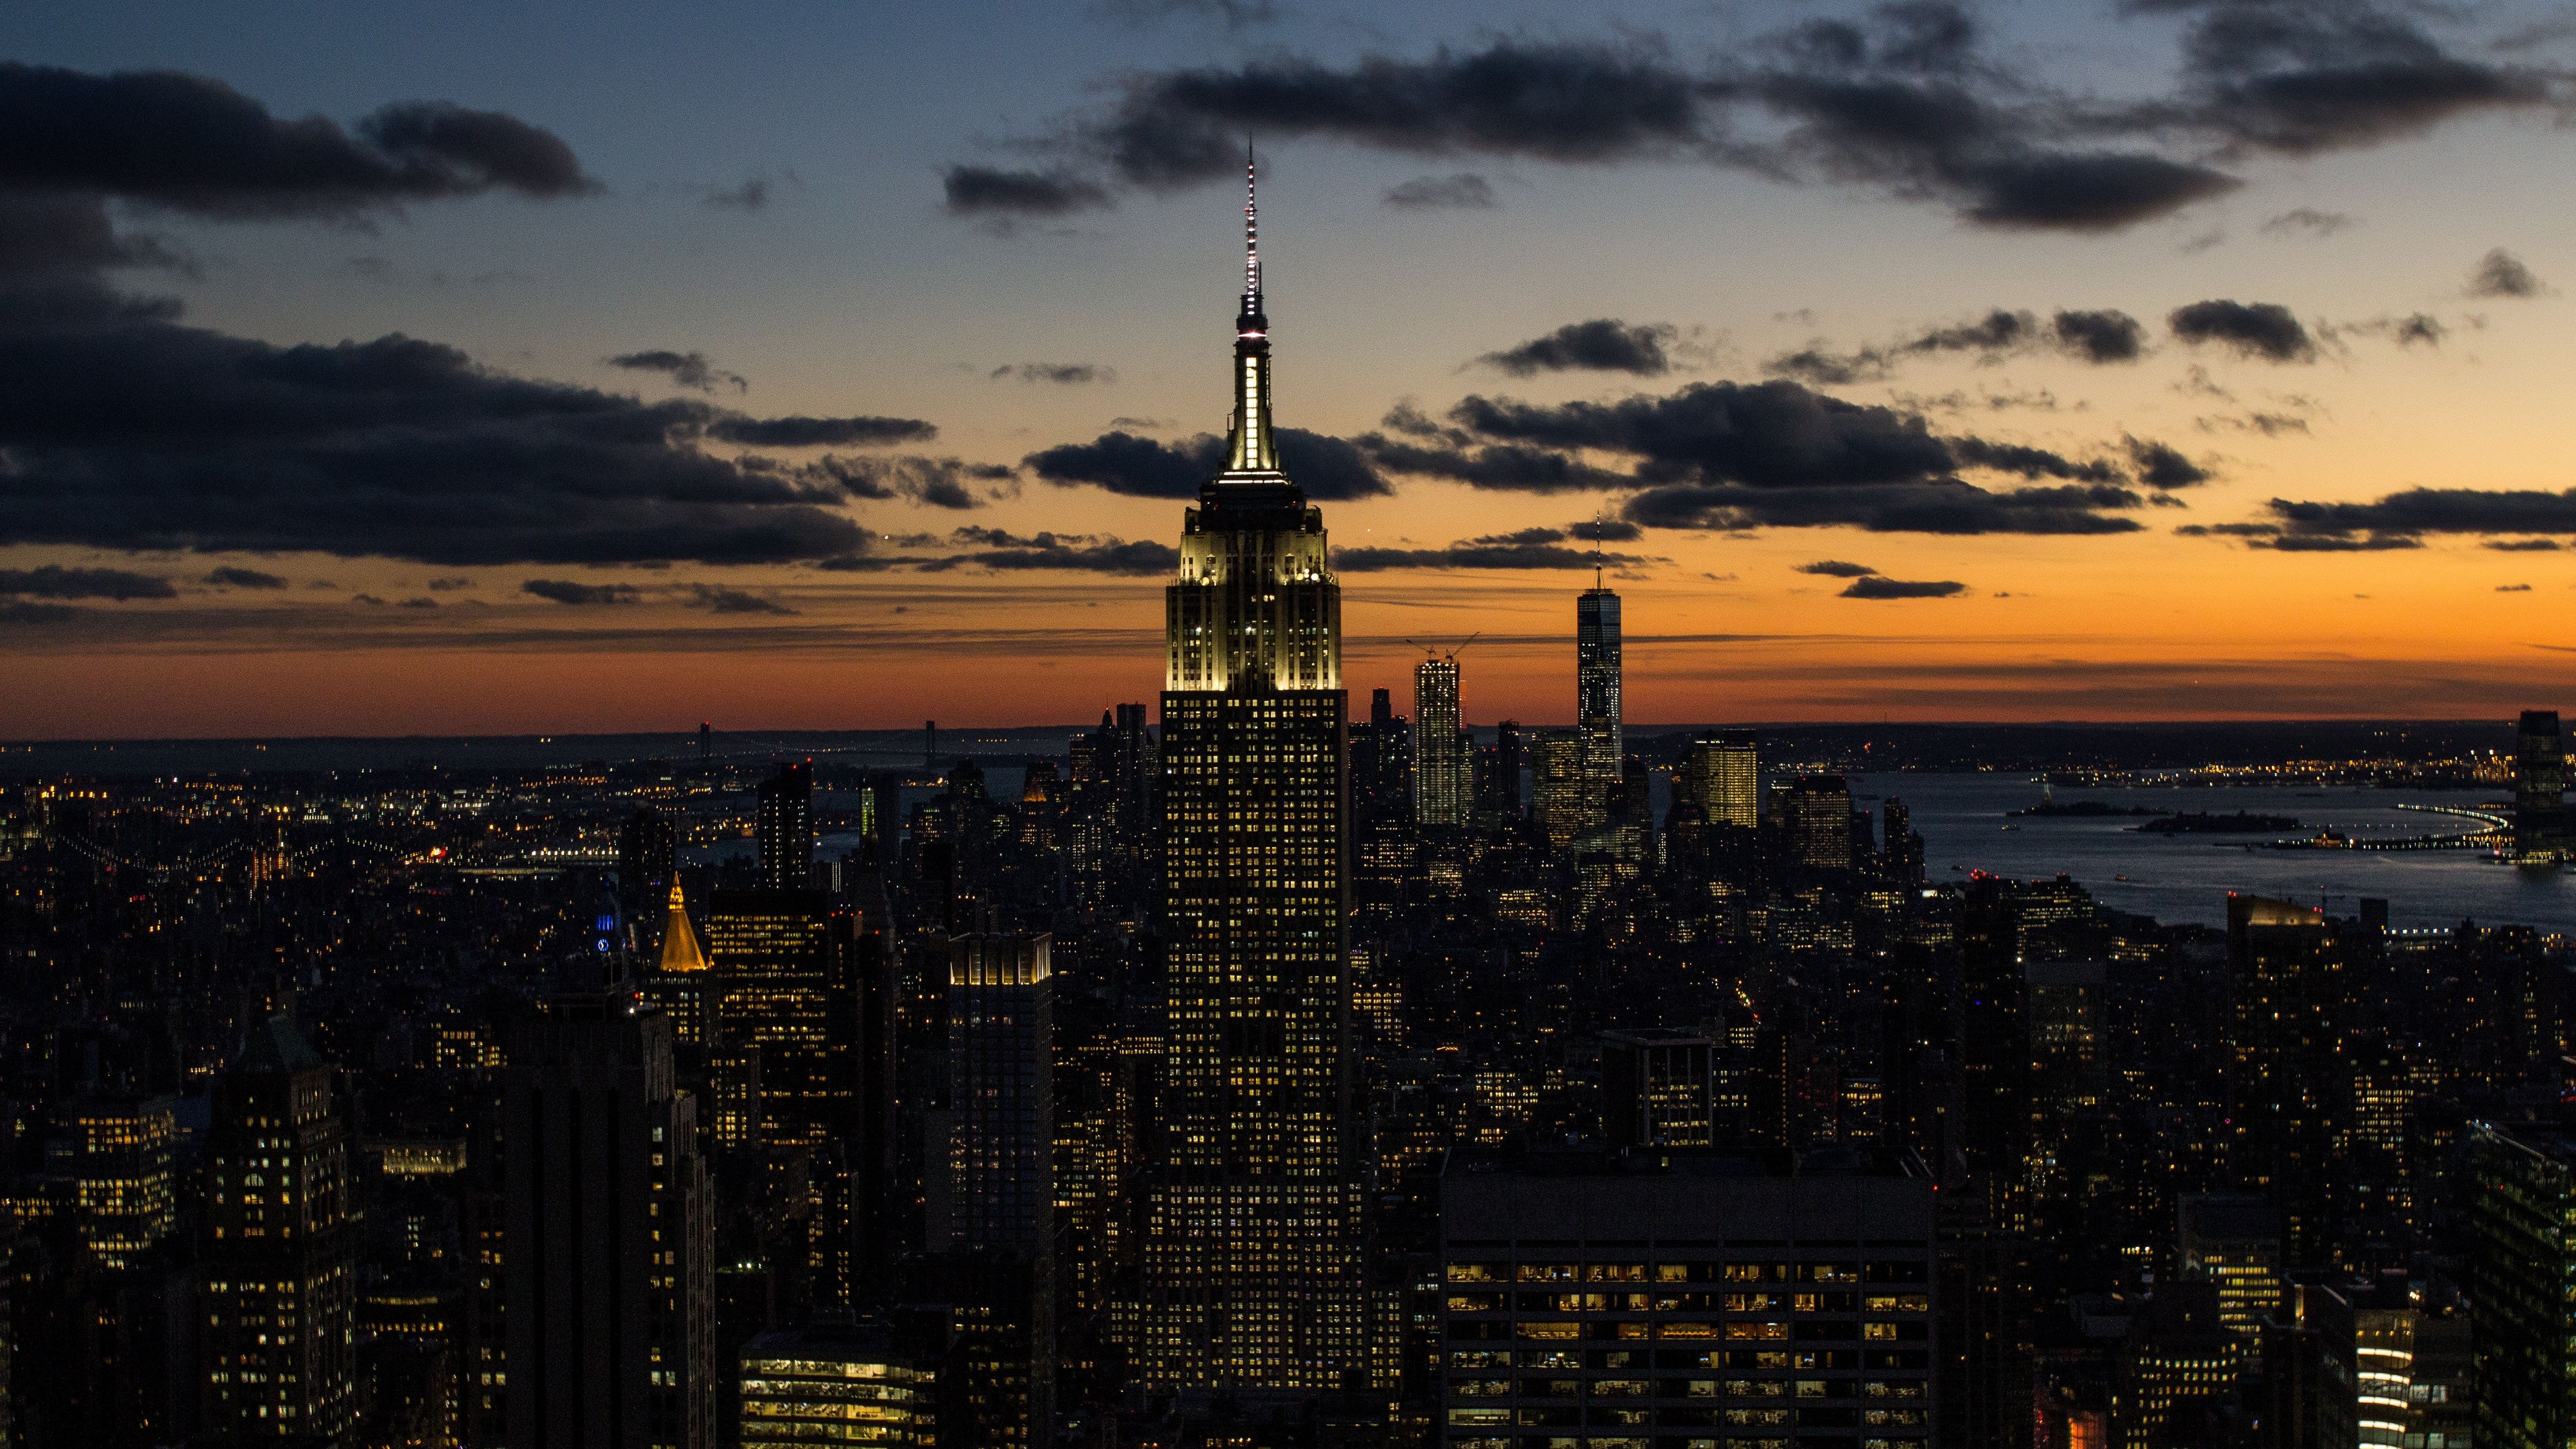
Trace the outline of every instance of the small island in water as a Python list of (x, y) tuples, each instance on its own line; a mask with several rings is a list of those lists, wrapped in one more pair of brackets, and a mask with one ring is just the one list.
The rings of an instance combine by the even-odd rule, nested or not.
[(2045, 799), (2040, 804), (2007, 812), (2010, 817), (2146, 817), (2167, 815), (2173, 812), (2141, 806), (2119, 806), (2097, 800), (2084, 800), (2061, 803)]

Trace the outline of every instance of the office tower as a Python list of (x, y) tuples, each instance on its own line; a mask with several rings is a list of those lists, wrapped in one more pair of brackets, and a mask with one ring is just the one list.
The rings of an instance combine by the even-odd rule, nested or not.
[(954, 1243), (1009, 1251), (1033, 1259), (1050, 1252), (1054, 1169), (1051, 936), (978, 934), (955, 937), (949, 943), (947, 1042), (951, 1108), (945, 1162), (947, 1215), (933, 1226), (933, 1249)]
[(355, 1416), (355, 1235), (348, 1160), (350, 1131), (335, 1070), (313, 1053), (287, 1017), (275, 1015), (251, 1030), (233, 1067), (217, 1081), (209, 1139), (208, 1247), (203, 1265), (207, 1427), (215, 1436), (245, 1439), (322, 1438), (346, 1432)]
[(1758, 822), (1758, 773), (1754, 735), (1740, 732), (1696, 740), (1687, 746), (1673, 785), (1676, 797), (1697, 807), (1706, 822), (1752, 829)]
[(710, 1109), (705, 1097), (704, 1070), (707, 1064), (712, 1030), (712, 981), (708, 962), (689, 918), (682, 885), (675, 879), (670, 882), (662, 920), (656, 965), (637, 982), (642, 995), (669, 1019), (683, 1084), (701, 1095), (702, 1115)]
[(1998, 879), (1981, 875), (1973, 879), (1957, 911), (1955, 927), (1960, 963), (1960, 1143), (1966, 1168), (1976, 1181), (1996, 1229), (2012, 1234), (2021, 1230), (2032, 1115), (2030, 1076), (2032, 1057), (2027, 978), (2018, 951), (2018, 921)]
[(625, 991), (551, 997), (514, 1048), (502, 1102), (508, 1444), (516, 1449), (569, 1445), (712, 1449), (716, 1398), (712, 1316), (713, 1203), (697, 1144), (696, 1101), (676, 1088), (669, 1021)]
[(1778, 796), (1784, 850), (1789, 863), (1813, 870), (1850, 870), (1854, 857), (1854, 822), (1850, 792), (1843, 777), (1831, 775), (1803, 775)]
[(1425, 826), (1455, 826), (1467, 824), (1470, 810), (1467, 742), (1460, 729), (1460, 670), (1455, 654), (1423, 660), (1415, 668), (1414, 699), (1415, 751), (1414, 774), (1415, 823)]
[(1595, 587), (1577, 597), (1577, 732), (1580, 738), (1582, 771), (1590, 796), (1602, 802), (1621, 777), (1625, 754), (1623, 737), (1621, 615), (1619, 595), (1602, 587), (1597, 576)]
[(1924, 838), (1911, 828), (1909, 808), (1899, 797), (1889, 796), (1884, 805), (1884, 842), (1881, 854), (1882, 868), (1891, 879), (1902, 884), (1922, 884), (1924, 877)]
[(2281, 1214), (2268, 1198), (2249, 1194), (2188, 1194), (2179, 1199), (2177, 1255), (2181, 1277), (2214, 1285), (2220, 1323), (2251, 1342), (2260, 1324), (2277, 1314), (2285, 1302)]
[(2559, 715), (2554, 711), (2524, 711), (2519, 719), (2515, 764), (2516, 806), (2514, 831), (2517, 862), (2546, 865), (2564, 859), (2570, 848), (2569, 818), (2565, 800), (2566, 778)]
[(1600, 823), (1601, 801), (1588, 791), (1585, 779), (1582, 737), (1576, 731), (1544, 730), (1531, 736), (1532, 814), (1554, 850), (1562, 850)]
[(738, 1362), (741, 1410), (739, 1430), (742, 1449), (804, 1449), (819, 1444), (933, 1445), (940, 1442), (938, 1366), (922, 1356), (898, 1351), (892, 1331), (881, 1323), (825, 1324), (764, 1333), (745, 1344)]
[[(859, 912), (818, 890), (717, 892), (707, 913), (705, 942), (714, 980), (711, 1037), (719, 1053), (756, 1049), (761, 1139), (767, 1151), (772, 1185), (782, 1189), (802, 1179), (812, 1208), (808, 1264), (812, 1293), (822, 1303), (847, 1304), (862, 1284), (880, 1278), (893, 1252), (895, 982), (882, 910)], [(851, 1179), (845, 1194), (832, 1187), (835, 1176)]]
[(1248, 198), (1246, 285), (1236, 326), (1233, 420), (1225, 467), (1187, 513), (1176, 581), (1168, 587), (1162, 758), (1167, 992), (1163, 1113), (1168, 1148), (1157, 1181), (1145, 1193), (1140, 1295), (1125, 1329), (1133, 1380), (1144, 1384), (1296, 1389), (1336, 1387), (1368, 1362), (1357, 1226), (1361, 1200), (1343, 1131), (1349, 1112), (1346, 955), (1346, 702), (1340, 671), (1339, 595), (1320, 512), (1282, 469), (1272, 426), (1270, 345)]
[(137, 1266), (173, 1232), (178, 1218), (172, 1153), (177, 1137), (174, 1098), (83, 1098), (64, 1110), (74, 1153), (74, 1190), (79, 1240), (101, 1266), (114, 1270)]
[(1522, 774), (1524, 766), (1521, 731), (1517, 721), (1504, 719), (1496, 727), (1494, 743), (1476, 752), (1474, 823), (1488, 831), (1523, 816)]
[(647, 922), (647, 913), (676, 881), (676, 832), (668, 814), (650, 804), (637, 807), (621, 828), (618, 841), (618, 887), (623, 914), (640, 925)]
[(2031, 1047), (2033, 1107), (2063, 1113), (2098, 1104), (2108, 1076), (2102, 1059), (2103, 1017), (2108, 980), (2105, 962), (2026, 962), (2024, 972)]
[(1916, 1449), (1933, 1435), (1934, 1185), (1913, 1155), (1832, 1144), (1802, 1154), (1725, 1148), (1535, 1149), (1517, 1157), (1461, 1149), (1451, 1154), (1440, 1182), (1439, 1244), (1446, 1443), (1464, 1449), (1538, 1449), (1581, 1432), (1639, 1443), (1791, 1444), (1792, 1426), (1837, 1424), (1873, 1443)]
[(2568, 1225), (2576, 1220), (2576, 1140), (2561, 1131), (2479, 1124), (2472, 1127), (2469, 1154), (2469, 1296), (2476, 1408), (2475, 1441), (2480, 1449), (2559, 1449), (2576, 1437), (2576, 1361), (2567, 1346), (2576, 1342), (2576, 1249)]
[(1051, 939), (1048, 935), (973, 934), (951, 938), (947, 990), (948, 1101), (945, 1151), (932, 1192), (929, 1249), (944, 1258), (922, 1266), (925, 1292), (949, 1306), (960, 1422), (950, 1426), (954, 1443), (1043, 1443), (1028, 1427), (1053, 1423), (1055, 1364), (1055, 1160)]
[(1664, 1029), (1603, 1032), (1601, 1039), (1601, 1093), (1604, 1136), (1616, 1145), (1709, 1145), (1713, 1141), (1712, 1042), (1700, 1034)]
[(2292, 1270), (2333, 1266), (2337, 1259), (2334, 1182), (2338, 1146), (2350, 1126), (2350, 1096), (2343, 1053), (2347, 1008), (2345, 959), (2333, 923), (2316, 909), (2289, 902), (2232, 894), (2228, 901), (2229, 970), (2233, 986), (2233, 1139), (2228, 1160), (2241, 1187), (2273, 1196), (2282, 1208), (2285, 1266)]
[(758, 786), (755, 826), (758, 879), (762, 888), (775, 891), (805, 889), (811, 886), (815, 834), (812, 797), (812, 768), (809, 761), (782, 764), (774, 775)]

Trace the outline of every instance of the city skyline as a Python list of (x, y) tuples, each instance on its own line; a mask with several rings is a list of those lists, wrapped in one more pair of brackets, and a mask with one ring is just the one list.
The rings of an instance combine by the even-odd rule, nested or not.
[[(1220, 430), (1192, 383), (1221, 213), (1204, 149), (1255, 132), (1300, 349), (1334, 364), (1297, 379), (1292, 436), (1337, 514), (1353, 687), (1401, 684), (1414, 639), (1484, 632), (1463, 685), (1464, 718), (1564, 722), (1573, 712), (1559, 623), (1597, 542), (1626, 605), (1628, 721), (2501, 715), (2576, 678), (2557, 618), (2576, 513), (2553, 461), (2564, 202), (2535, 186), (2566, 144), (2543, 124), (2566, 40), (2519, 6), (2444, 18), (2361, 5), (2257, 37), (2214, 5), (2171, 12), (1652, 8), (1607, 20), (1426, 6), (1397, 17), (1247, 5), (1117, 5), (996, 27), (963, 12), (896, 28), (835, 16), (783, 56), (778, 18), (723, 36), (670, 11), (607, 38), (569, 15), (139, 21), (110, 7), (0, 21), (1, 89), (26, 124), (0, 194), (37, 246), (12, 260), (4, 443), (25, 461), (0, 506), (13, 738), (629, 730), (711, 717), (784, 729), (909, 724), (920, 694), (976, 724), (1058, 723), (1149, 690), (1164, 513)], [(407, 377), (363, 424), (315, 422), (304, 376), (263, 425), (136, 432), (132, 369), (187, 398), (329, 359)], [(148, 167), (97, 138), (145, 101), (234, 128)], [(1957, 155), (1874, 140), (1856, 106), (1945, 105), (1966, 136)], [(2419, 106), (2351, 94), (2309, 113), (2263, 98), (2379, 72), (2440, 80)], [(1004, 89), (931, 56), (967, 32), (1033, 58)], [(1325, 101), (1375, 85), (1419, 100), (1406, 129), (1350, 126)], [(499, 421), (520, 406), (654, 434), (623, 444)], [(2084, 115), (2098, 148), (2054, 151), (2039, 138), (2050, 106)], [(1543, 118), (1523, 84), (1611, 78)], [(554, 444), (578, 453), (591, 496), (530, 460)], [(1737, 419), (1750, 452), (1690, 430), (1713, 409)], [(2053, 212), (2008, 183), (2062, 166)], [(310, 114), (318, 153), (258, 149)], [(114, 297), (176, 297), (184, 312), (98, 312)], [(390, 473), (389, 427), (427, 472)], [(671, 77), (640, 107), (623, 77)]]

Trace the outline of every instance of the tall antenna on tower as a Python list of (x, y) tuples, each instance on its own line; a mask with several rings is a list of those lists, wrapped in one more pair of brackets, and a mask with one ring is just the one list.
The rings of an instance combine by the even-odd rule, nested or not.
[(1595, 590), (1600, 591), (1603, 585), (1603, 573), (1602, 542), (1606, 519), (1606, 511), (1604, 506), (1596, 505), (1596, 522), (1594, 539), (1595, 549), (1596, 579)]

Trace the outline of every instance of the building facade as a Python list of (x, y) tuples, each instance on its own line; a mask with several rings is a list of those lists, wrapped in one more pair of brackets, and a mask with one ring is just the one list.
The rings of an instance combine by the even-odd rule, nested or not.
[(1136, 1382), (1151, 1385), (1294, 1389), (1337, 1387), (1368, 1359), (1359, 1241), (1360, 1194), (1343, 1134), (1348, 1111), (1346, 698), (1340, 673), (1339, 586), (1329, 570), (1322, 516), (1282, 468), (1271, 423), (1271, 358), (1248, 200), (1246, 284), (1236, 325), (1234, 413), (1226, 465), (1187, 513), (1177, 578), (1167, 589), (1167, 663), (1161, 760), (1167, 989), (1162, 1095), (1167, 1151), (1144, 1194), (1136, 1294), (1113, 1315)]
[(1415, 668), (1414, 701), (1415, 750), (1414, 759), (1414, 822), (1424, 826), (1450, 827), (1468, 824), (1472, 810), (1470, 762), (1466, 739), (1460, 728), (1460, 669), (1455, 655), (1422, 660)]
[(1591, 797), (1605, 806), (1610, 792), (1622, 779), (1624, 755), (1622, 680), (1621, 597), (1597, 583), (1577, 600), (1577, 732), (1580, 740), (1583, 777)]
[(507, 1350), (506, 1434), (510, 1449), (579, 1445), (637, 1449), (712, 1449), (716, 1406), (712, 1279), (714, 1208), (699, 1149), (695, 1100), (675, 1087), (670, 1022), (625, 990), (553, 997), (513, 1054), (502, 1103), (504, 1287), (502, 1297)]
[(1933, 1437), (1935, 1186), (1913, 1155), (1829, 1145), (1800, 1155), (1765, 1149), (1562, 1149), (1516, 1157), (1454, 1152), (1440, 1182), (1442, 1442), (1449, 1449), (1551, 1449), (1566, 1442), (1678, 1449), (1817, 1444), (1927, 1445)]

